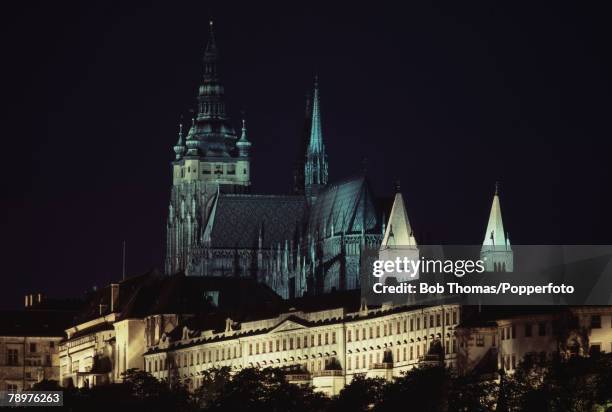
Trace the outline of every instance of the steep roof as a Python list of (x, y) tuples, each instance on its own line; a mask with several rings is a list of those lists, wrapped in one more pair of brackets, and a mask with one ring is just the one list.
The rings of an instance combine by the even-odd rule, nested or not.
[(293, 238), (304, 218), (306, 210), (306, 198), (302, 196), (256, 195), (244, 195), (220, 194), (209, 221), (211, 246), (215, 248), (257, 248), (260, 230), (263, 234), (263, 248), (269, 248)]
[(416, 242), (414, 238), (401, 192), (397, 191), (386, 228), (385, 233), (381, 247), (393, 247), (416, 246)]
[(361, 232), (363, 228), (366, 233), (376, 229), (378, 225), (376, 210), (366, 178), (362, 176), (356, 176), (337, 183), (328, 185), (324, 190), (320, 192), (310, 210), (308, 225), (308, 231), (315, 237), (317, 232), (321, 234), (330, 230), (332, 224), (336, 233), (344, 232), (348, 234)]
[[(122, 313), (121, 318), (134, 317), (140, 318), (153, 314), (189, 314), (208, 313), (215, 309), (233, 313), (241, 311), (249, 312), (256, 309), (264, 309), (269, 305), (276, 305), (282, 300), (269, 287), (250, 278), (238, 277), (206, 277), (188, 276), (181, 273), (160, 278), (155, 282), (143, 285)], [(213, 305), (210, 300), (211, 292), (217, 292), (217, 306)]]
[(502, 217), (499, 195), (497, 190), (497, 188), (493, 198), (490, 214), (484, 239), (483, 246), (504, 246), (509, 245), (509, 240), (507, 243), (506, 235), (503, 224)]

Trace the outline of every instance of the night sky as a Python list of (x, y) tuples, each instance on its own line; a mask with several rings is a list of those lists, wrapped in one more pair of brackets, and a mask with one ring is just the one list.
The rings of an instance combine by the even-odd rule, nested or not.
[(2, 69), (2, 182), (0, 219), (2, 260), (2, 308), (21, 306), (25, 292), (42, 291), (52, 296), (81, 296), (86, 289), (120, 279), (122, 240), (127, 240), (127, 273), (137, 274), (162, 265), (165, 223), (171, 180), (170, 165), (181, 114), (188, 120), (202, 73), (202, 57), (208, 34), (208, 18), (214, 17), (228, 107), (236, 127), (244, 109), (253, 148), (253, 193), (284, 193), (290, 191), (293, 166), (302, 128), (306, 92), (310, 92), (315, 72), (319, 75), (324, 136), (332, 182), (360, 171), (362, 156), (368, 158), (368, 173), (375, 193), (390, 196), (398, 178), (419, 242), (482, 243), (495, 180), (501, 180), (503, 218), (513, 244), (611, 244), (611, 63), (609, 15), (586, 4), (569, 6), (530, 1), (529, 7), (483, 2), (386, 7), (380, 2), (334, 4), (286, 2), (263, 7), (259, 2), (196, 2), (133, 4), (101, 2), (19, 2), (14, 10), (3, 4), (0, 18)]

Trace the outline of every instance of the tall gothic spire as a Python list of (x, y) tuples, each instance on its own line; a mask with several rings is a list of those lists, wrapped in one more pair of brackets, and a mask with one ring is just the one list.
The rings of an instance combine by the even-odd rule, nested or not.
[(325, 148), (323, 142), (321, 122), (320, 105), (318, 81), (318, 77), (315, 77), (312, 108), (310, 134), (310, 138), (306, 156), (305, 175), (305, 185), (307, 195), (316, 195), (318, 191), (326, 185), (328, 180), (328, 171), (327, 156), (325, 152)]
[(509, 246), (509, 245), (504, 228), (502, 217), (499, 194), (499, 184), (495, 183), (495, 191), (493, 199), (486, 231), (483, 246), (488, 246), (503, 247)]

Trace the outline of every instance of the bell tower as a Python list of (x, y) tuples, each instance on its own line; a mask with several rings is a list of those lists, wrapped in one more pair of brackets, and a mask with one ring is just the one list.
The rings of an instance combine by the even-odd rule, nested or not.
[[(201, 257), (198, 252), (202, 244), (202, 231), (212, 207), (213, 199), (220, 193), (244, 193), (250, 190), (250, 151), (251, 143), (247, 137), (246, 121), (242, 120), (242, 132), (239, 138), (226, 113), (225, 92), (221, 82), (218, 67), (218, 51), (214, 30), (214, 23), (209, 21), (209, 38), (204, 53), (202, 82), (198, 88), (196, 114), (191, 120), (191, 125), (185, 137), (182, 124), (179, 129), (178, 141), (174, 147), (175, 159), (172, 163), (173, 182), (168, 213), (165, 268), (167, 275), (181, 271), (190, 272), (190, 269), (198, 266)], [(194, 274), (199, 270), (191, 270)]]

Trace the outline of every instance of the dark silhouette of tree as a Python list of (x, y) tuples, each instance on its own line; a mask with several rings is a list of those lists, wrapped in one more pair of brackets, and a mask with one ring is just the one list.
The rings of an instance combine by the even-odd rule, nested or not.
[(322, 411), (326, 410), (328, 399), (322, 395), (313, 392), (312, 388), (292, 384), (286, 381), (283, 370), (276, 368), (268, 368), (261, 370), (254, 368), (247, 368), (236, 373), (221, 389), (215, 398), (209, 400), (208, 411), (262, 411), (279, 412), (283, 411), (292, 412)]
[(380, 403), (383, 390), (383, 388), (387, 383), (383, 378), (366, 378), (364, 374), (356, 374), (353, 378), (349, 385), (345, 386), (340, 392), (338, 396), (333, 400), (331, 410), (340, 412), (343, 411), (352, 411), (357, 412), (370, 410), (373, 405)]

